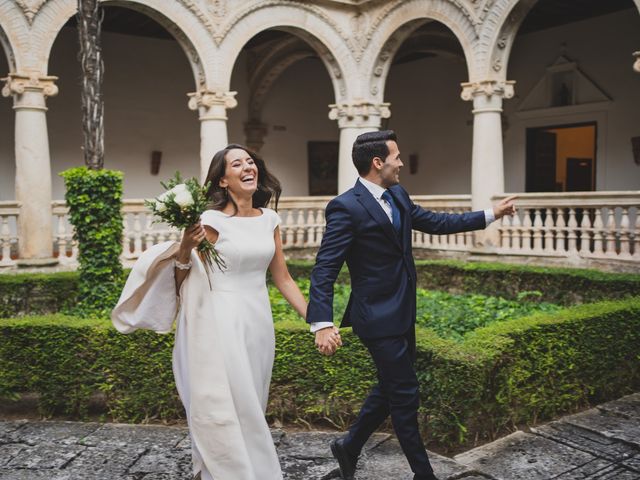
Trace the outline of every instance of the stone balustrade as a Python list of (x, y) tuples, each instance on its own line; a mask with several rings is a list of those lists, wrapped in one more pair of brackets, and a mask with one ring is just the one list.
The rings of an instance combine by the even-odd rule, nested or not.
[[(503, 218), (499, 227), (501, 242), (499, 253), (513, 255), (521, 255), (555, 257), (576, 257), (640, 261), (640, 192), (569, 192), (565, 193), (534, 193), (520, 194), (516, 202), (518, 213), (515, 217)], [(495, 202), (504, 197), (494, 197)]]
[(11, 252), (17, 252), (18, 237), (17, 232), (17, 225), (19, 213), (19, 203), (14, 201), (2, 201), (0, 204), (0, 267), (10, 267), (15, 265), (15, 260)]
[[(640, 264), (640, 192), (606, 192), (570, 193), (521, 193), (516, 201), (518, 213), (515, 217), (502, 219), (498, 225), (500, 244), (495, 253), (501, 255), (555, 258), (612, 259)], [(316, 248), (320, 245), (325, 227), (324, 209), (332, 197), (283, 197), (279, 202), (278, 211), (282, 220), (280, 228), (284, 249)], [(154, 218), (141, 199), (124, 200), (123, 261), (128, 265), (150, 246), (168, 240), (179, 240), (180, 232), (163, 223), (154, 223)], [(61, 264), (71, 266), (77, 263), (78, 250), (73, 237), (73, 229), (69, 222), (65, 201), (53, 201), (52, 208), (53, 251)], [(19, 206), (18, 202), (0, 202), (0, 267), (13, 267), (18, 255), (18, 229)], [(414, 231), (413, 238), (414, 248), (421, 249), (457, 252), (478, 252), (473, 232), (450, 235), (431, 235)], [(440, 195), (436, 196), (412, 196), (415, 203), (433, 211), (455, 213), (462, 213), (471, 210), (471, 195)], [(492, 199), (496, 202), (505, 196), (497, 196)]]

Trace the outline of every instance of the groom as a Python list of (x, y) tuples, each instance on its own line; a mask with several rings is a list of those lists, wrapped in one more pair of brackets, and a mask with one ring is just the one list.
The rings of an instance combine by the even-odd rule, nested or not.
[(377, 370), (378, 382), (364, 402), (358, 417), (345, 436), (333, 441), (331, 449), (339, 464), (341, 477), (346, 480), (353, 478), (359, 454), (368, 438), (389, 415), (399, 442), (415, 476), (413, 480), (436, 480), (418, 427), (419, 386), (415, 370), (416, 271), (411, 248), (412, 229), (431, 234), (448, 234), (483, 229), (491, 222), (507, 214), (514, 215), (513, 197), (506, 199), (492, 209), (461, 214), (433, 213), (413, 204), (407, 193), (399, 184), (399, 172), (403, 165), (394, 131), (362, 133), (355, 141), (352, 152), (353, 161), (360, 176), (354, 187), (331, 201), (326, 207), (326, 229), (312, 274), (307, 320), (316, 336), (316, 344), (321, 353), (331, 355), (341, 344), (340, 337), (332, 323), (333, 285), (345, 260), (350, 273), (352, 291), (341, 326), (350, 326), (369, 351)]

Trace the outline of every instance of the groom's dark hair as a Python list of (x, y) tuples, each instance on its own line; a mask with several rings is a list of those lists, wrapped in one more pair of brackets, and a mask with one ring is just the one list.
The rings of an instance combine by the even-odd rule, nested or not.
[(352, 150), (352, 156), (353, 162), (357, 170), (360, 175), (367, 175), (371, 168), (373, 158), (378, 157), (384, 160), (389, 154), (389, 150), (386, 141), (397, 141), (397, 136), (393, 130), (384, 130), (382, 131), (368, 132), (358, 136), (355, 141)]

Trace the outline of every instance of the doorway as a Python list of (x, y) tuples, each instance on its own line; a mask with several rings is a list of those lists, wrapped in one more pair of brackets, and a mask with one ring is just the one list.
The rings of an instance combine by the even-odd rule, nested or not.
[(526, 142), (526, 192), (555, 192), (578, 191), (595, 191), (596, 157), (596, 146), (597, 124), (593, 122), (580, 124), (531, 128), (527, 129)]

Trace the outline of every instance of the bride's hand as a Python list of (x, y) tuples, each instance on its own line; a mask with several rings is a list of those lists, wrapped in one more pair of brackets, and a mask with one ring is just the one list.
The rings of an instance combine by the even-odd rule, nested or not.
[(201, 223), (198, 223), (186, 229), (183, 234), (180, 246), (181, 251), (190, 255), (191, 250), (199, 245), (205, 238), (205, 230)]

